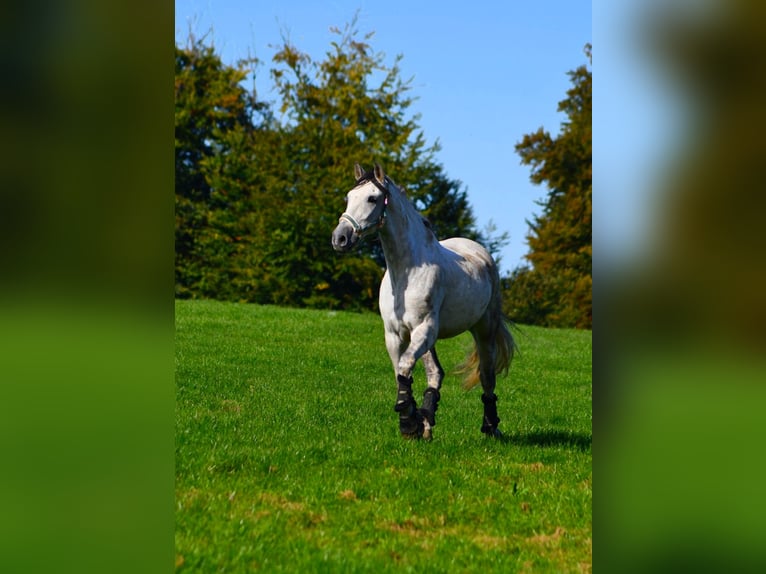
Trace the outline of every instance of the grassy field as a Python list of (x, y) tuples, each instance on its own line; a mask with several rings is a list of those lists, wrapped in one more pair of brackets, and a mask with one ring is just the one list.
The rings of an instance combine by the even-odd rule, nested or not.
[[(419, 571), (450, 572), (589, 572), (592, 564), (591, 373), (591, 332), (522, 327), (514, 333), (520, 350), (508, 378), (499, 379), (497, 391), (503, 441), (480, 434), (482, 411), (479, 389), (466, 393), (451, 370), (463, 359), (471, 340), (469, 334), (439, 343), (439, 357), (446, 371), (433, 442), (401, 440), (394, 405), (397, 385), (384, 347), (381, 321), (377, 315), (304, 310), (204, 301), (176, 302), (176, 572), (388, 572)], [(417, 367), (414, 388), (419, 401), (425, 384), (422, 368)]]

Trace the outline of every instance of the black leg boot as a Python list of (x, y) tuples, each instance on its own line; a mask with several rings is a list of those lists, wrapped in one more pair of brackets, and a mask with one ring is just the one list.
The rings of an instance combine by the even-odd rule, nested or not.
[(496, 404), (497, 400), (497, 396), (493, 394), (489, 396), (482, 394), (481, 399), (484, 406), (484, 411), (483, 424), (481, 428), (481, 432), (493, 436), (498, 436), (500, 431), (497, 428), (499, 424), (500, 420), (497, 414)]
[(438, 407), (438, 402), (440, 399), (440, 393), (436, 388), (428, 387), (424, 392), (423, 402), (421, 408), (419, 409), (422, 417), (427, 420), (431, 427), (435, 426), (435, 413)]
[(400, 425), (400, 433), (406, 438), (417, 438), (421, 436), (423, 431), (422, 417), (418, 411), (413, 397), (412, 390), (413, 379), (397, 375), (398, 387), (398, 392), (397, 399), (394, 410), (399, 413)]

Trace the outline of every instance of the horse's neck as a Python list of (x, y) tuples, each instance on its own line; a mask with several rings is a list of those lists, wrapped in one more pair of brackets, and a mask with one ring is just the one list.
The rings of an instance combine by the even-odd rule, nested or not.
[(405, 274), (411, 269), (420, 266), (424, 261), (433, 260), (434, 255), (433, 250), (438, 248), (438, 242), (431, 230), (427, 228), (418, 212), (401, 191), (393, 191), (391, 197), (387, 212), (386, 222), (380, 233), (381, 242), (389, 271), (394, 276)]

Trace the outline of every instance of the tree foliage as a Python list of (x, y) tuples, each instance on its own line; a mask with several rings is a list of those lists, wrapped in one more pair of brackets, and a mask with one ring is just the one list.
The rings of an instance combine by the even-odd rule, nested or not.
[[(558, 111), (565, 113), (567, 118), (562, 124), (560, 133), (554, 138), (542, 128), (526, 136), (515, 146), (523, 164), (531, 166), (531, 182), (545, 184), (548, 190), (545, 200), (538, 203), (543, 212), (527, 222), (530, 229), (527, 240), (531, 251), (525, 256), (531, 265), (517, 268), (506, 280), (505, 298), (508, 313), (518, 321), (542, 325), (590, 328), (592, 324), (592, 163), (591, 157), (592, 72), (584, 65), (569, 73), (572, 86), (567, 92), (567, 98), (559, 102)], [(587, 45), (584, 52), (592, 64), (591, 47)]]
[(175, 103), (176, 291), (178, 296), (213, 296), (220, 292), (226, 293), (246, 250), (241, 241), (247, 236), (246, 219), (254, 186), (251, 180), (252, 142), (257, 139), (257, 126), (253, 117), (265, 108), (240, 84), (249, 74), (245, 61), (234, 67), (224, 65), (211, 47), (190, 38), (189, 46), (175, 49)]
[(192, 39), (185, 48), (176, 47), (176, 294), (180, 297), (202, 297), (315, 307), (374, 308), (384, 261), (379, 246), (370, 241), (360, 253), (338, 256), (330, 247), (329, 237), (343, 207), (343, 197), (352, 184), (352, 167), (355, 161), (369, 165), (376, 161), (384, 165), (442, 236), (463, 235), (479, 238), (466, 192), (459, 181), (449, 179), (435, 159), (439, 144), (428, 145), (417, 123), (419, 117), (408, 112), (414, 99), (410, 94), (410, 82), (400, 79), (399, 55), (389, 67), (371, 45), (372, 33), (361, 38), (354, 23), (333, 31), (336, 38), (322, 61), (314, 61), (285, 38), (273, 58), (269, 76), (280, 101), (267, 104), (241, 86), (258, 62), (248, 60), (229, 67), (221, 62), (213, 47)]

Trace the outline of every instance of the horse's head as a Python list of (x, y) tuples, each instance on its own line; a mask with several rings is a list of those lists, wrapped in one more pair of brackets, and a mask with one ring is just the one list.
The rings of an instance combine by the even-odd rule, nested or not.
[(376, 164), (372, 171), (366, 173), (358, 163), (354, 165), (355, 185), (346, 195), (346, 209), (340, 217), (339, 222), (332, 234), (332, 244), (335, 251), (346, 252), (353, 248), (361, 239), (375, 232), (383, 226), (389, 196), (388, 181), (381, 166)]

